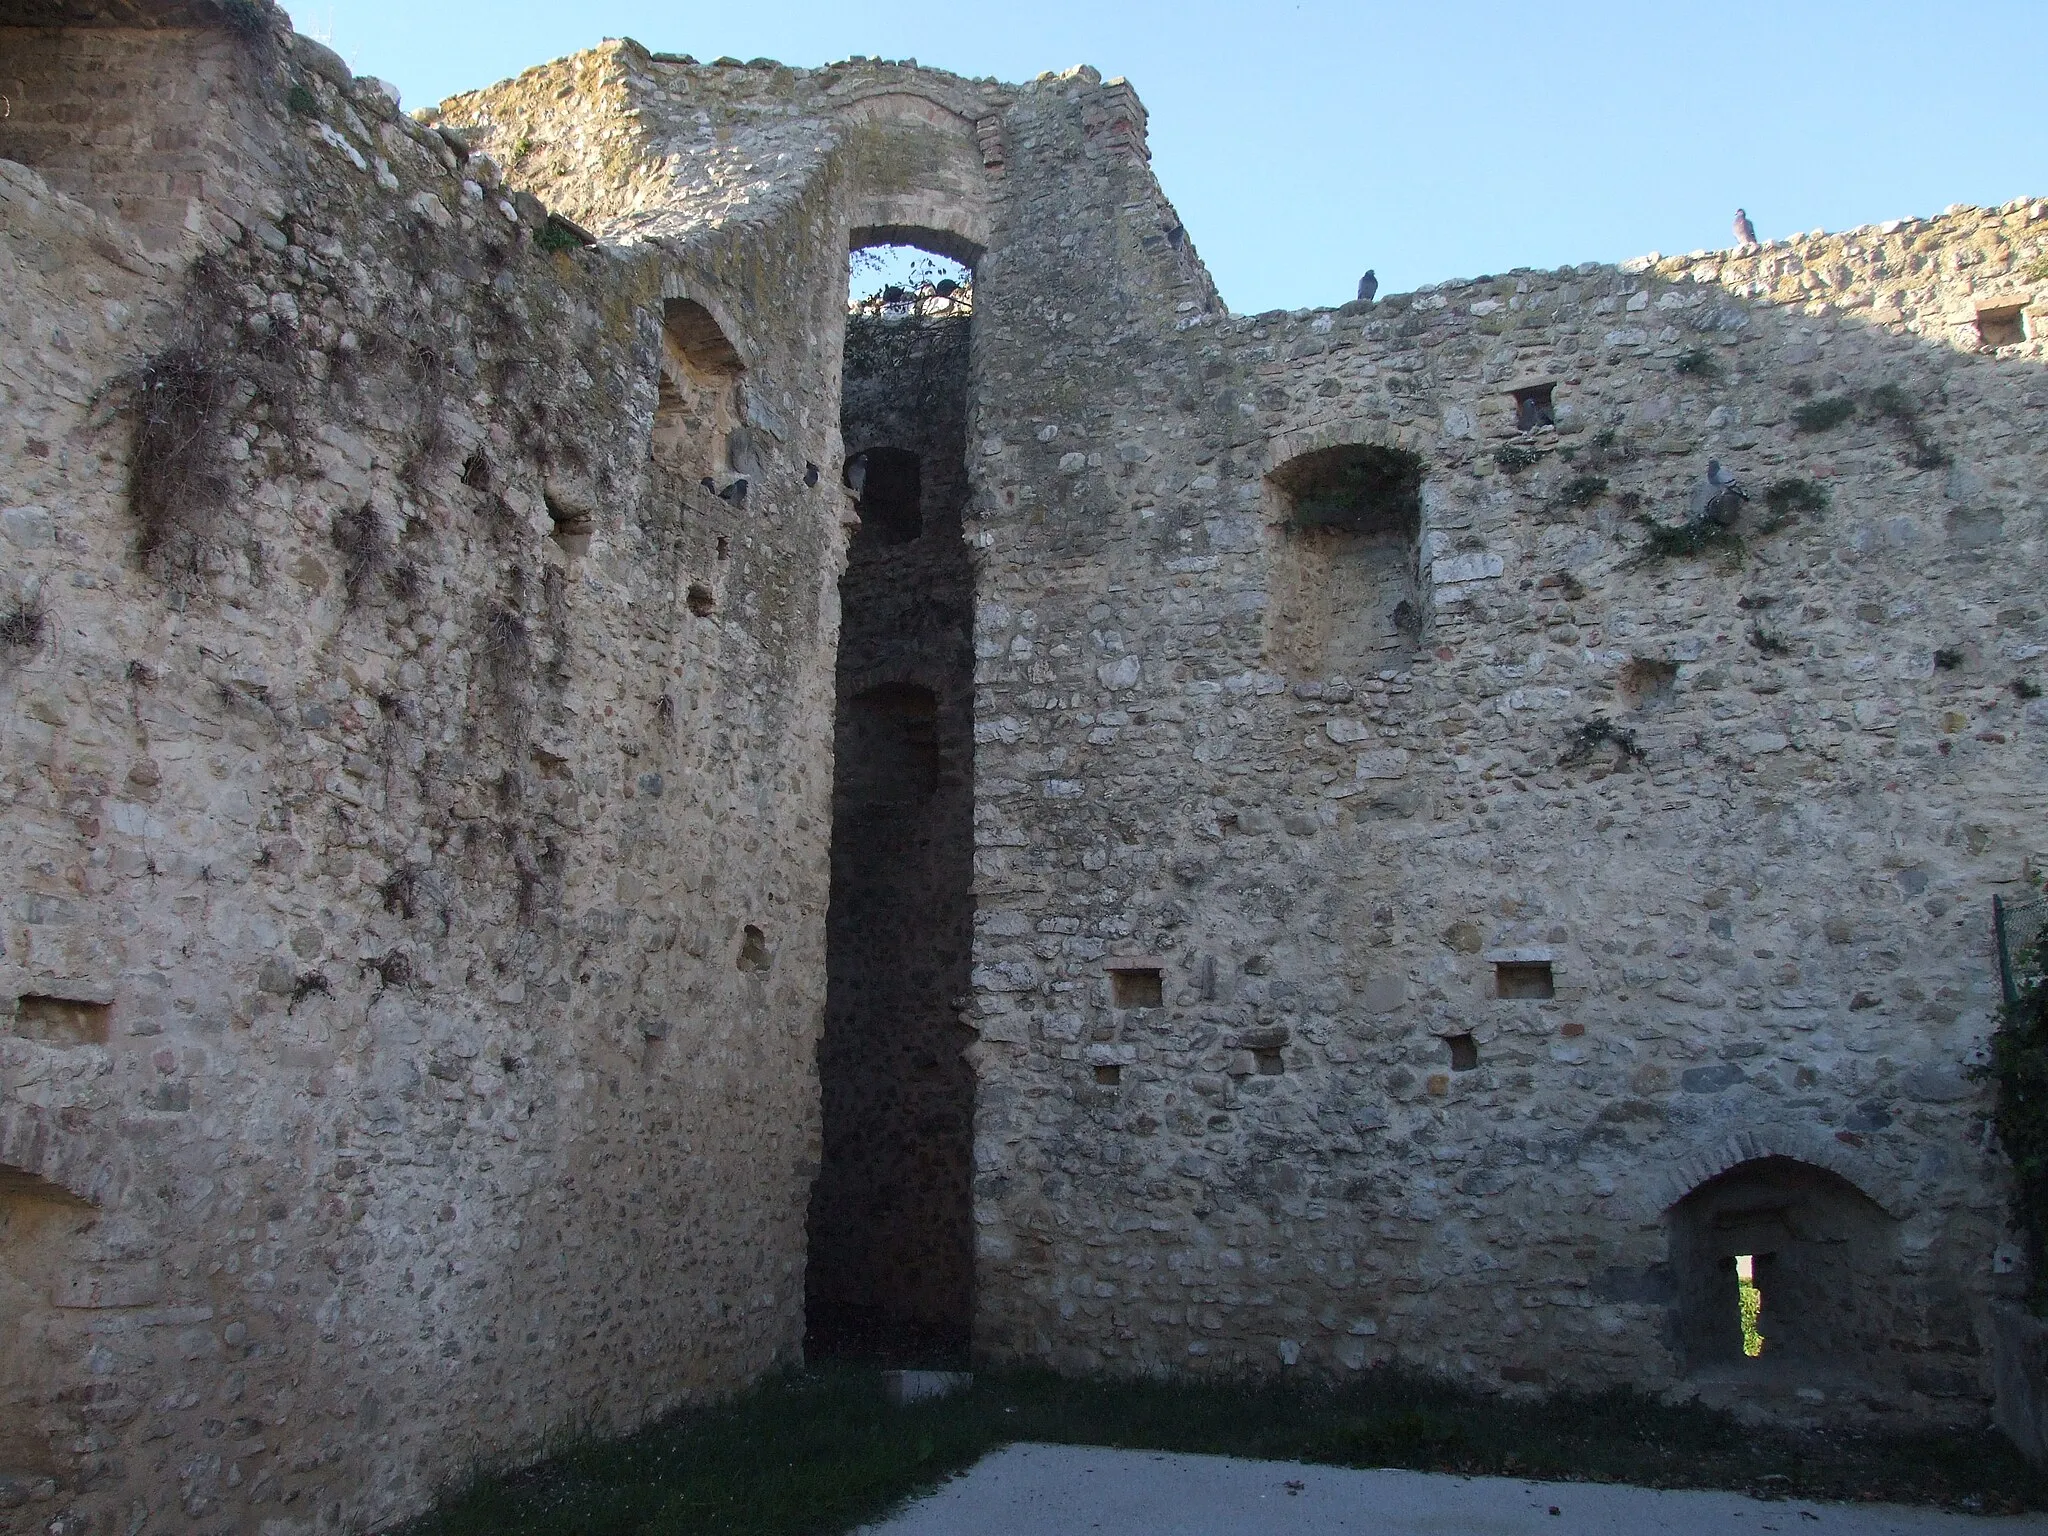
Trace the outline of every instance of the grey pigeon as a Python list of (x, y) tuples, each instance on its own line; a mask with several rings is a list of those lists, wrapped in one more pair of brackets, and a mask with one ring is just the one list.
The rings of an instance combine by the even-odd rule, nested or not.
[(1358, 302), (1369, 304), (1373, 302), (1377, 291), (1378, 281), (1375, 270), (1369, 269), (1359, 281), (1357, 293)]
[(739, 477), (717, 493), (720, 498), (735, 506), (745, 506), (749, 483), (747, 477)]
[(1732, 526), (1740, 516), (1741, 506), (1750, 499), (1732, 474), (1723, 467), (1717, 459), (1710, 459), (1705, 476), (1695, 484), (1691, 494), (1690, 515), (1694, 521), (1704, 520), (1723, 527)]
[(845, 463), (843, 474), (844, 483), (857, 500), (863, 495), (868, 465), (867, 454), (863, 452), (850, 457)]
[(1738, 207), (1733, 222), (1733, 231), (1738, 247), (1751, 247), (1760, 244), (1754, 228), (1744, 209)]

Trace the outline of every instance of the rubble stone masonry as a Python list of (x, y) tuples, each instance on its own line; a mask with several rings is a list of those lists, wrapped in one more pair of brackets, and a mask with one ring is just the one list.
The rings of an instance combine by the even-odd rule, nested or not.
[[(1991, 1299), (2020, 1280), (1979, 1061), (1998, 1000), (1986, 908), (2044, 860), (2048, 202), (2030, 200), (1737, 251), (1485, 277), (1324, 311), (1230, 315), (1146, 164), (1145, 115), (1129, 85), (1081, 69), (1012, 87), (863, 59), (818, 70), (664, 56), (618, 41), (418, 115), (256, 6), (23, 0), (0, 23), (0, 860), (0, 1530), (320, 1532), (387, 1527), (473, 1466), (529, 1459), (564, 1428), (628, 1428), (801, 1355), (807, 1216), (820, 1165), (828, 905), (867, 878), (903, 907), (924, 877), (859, 865), (833, 890), (834, 704), (862, 689), (925, 688), (938, 763), (933, 817), (891, 837), (934, 872), (936, 939), (844, 996), (883, 998), (871, 1065), (906, 1143), (859, 1152), (933, 1192), (860, 1250), (942, 1332), (970, 1289), (974, 1354), (1077, 1371), (1349, 1374), (1389, 1360), (1512, 1394), (1629, 1383), (1831, 1422), (1983, 1419)], [(871, 559), (857, 655), (837, 666), (850, 515), (840, 397), (848, 246), (908, 239), (975, 267), (965, 390), (964, 573), (931, 539)], [(1764, 1373), (1727, 1356), (1735, 1253), (1788, 1298)], [(869, 378), (846, 421), (933, 441)], [(1752, 498), (1705, 505), (1710, 457)], [(903, 819), (902, 789), (874, 783), (863, 816)], [(900, 939), (839, 913), (872, 956)], [(972, 579), (972, 694), (957, 613)]]

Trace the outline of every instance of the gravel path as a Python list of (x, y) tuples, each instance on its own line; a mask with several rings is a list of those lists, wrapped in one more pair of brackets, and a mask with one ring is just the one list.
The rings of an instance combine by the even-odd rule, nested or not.
[(1909, 1507), (1761, 1500), (1726, 1492), (1654, 1490), (1607, 1484), (1548, 1483), (1387, 1470), (1360, 1470), (1219, 1457), (1023, 1444), (993, 1452), (959, 1477), (884, 1523), (862, 1528), (873, 1536), (1062, 1536), (1099, 1531), (1124, 1536), (1579, 1536), (1750, 1536), (1768, 1532), (1880, 1536), (2005, 1536), (2009, 1533), (2048, 1533), (2048, 1516), (1982, 1518)]

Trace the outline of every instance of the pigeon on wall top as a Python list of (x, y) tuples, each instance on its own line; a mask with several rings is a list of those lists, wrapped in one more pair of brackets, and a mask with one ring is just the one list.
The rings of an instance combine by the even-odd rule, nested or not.
[(1368, 269), (1359, 282), (1357, 293), (1357, 300), (1362, 303), (1370, 303), (1374, 301), (1378, 285), (1378, 281), (1375, 270)]
[(1760, 244), (1753, 225), (1743, 208), (1737, 208), (1733, 223), (1733, 233), (1739, 247), (1752, 247)]

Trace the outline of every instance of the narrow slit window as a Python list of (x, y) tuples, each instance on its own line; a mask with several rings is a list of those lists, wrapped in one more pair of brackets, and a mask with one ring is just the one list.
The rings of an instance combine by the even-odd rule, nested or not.
[(1163, 978), (1161, 970), (1146, 968), (1116, 969), (1110, 973), (1113, 1006), (1121, 1009), (1156, 1008), (1163, 1005)]
[(1737, 1296), (1743, 1355), (1748, 1358), (1758, 1358), (1763, 1351), (1764, 1338), (1760, 1330), (1762, 1295), (1757, 1285), (1755, 1255), (1735, 1255), (1734, 1265), (1737, 1281)]
[(1516, 429), (1521, 432), (1530, 432), (1542, 427), (1555, 426), (1555, 413), (1553, 399), (1554, 383), (1544, 383), (1524, 387), (1511, 391), (1515, 406)]
[(1555, 996), (1552, 964), (1548, 961), (1502, 961), (1495, 964), (1496, 996), (1505, 999), (1549, 999)]

